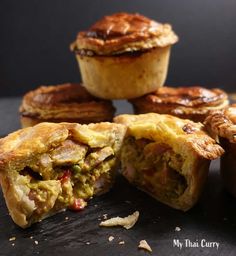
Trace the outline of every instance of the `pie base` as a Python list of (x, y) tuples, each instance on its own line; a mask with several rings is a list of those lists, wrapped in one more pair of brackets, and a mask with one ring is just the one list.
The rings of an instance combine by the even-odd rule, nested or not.
[(133, 54), (123, 54), (115, 56), (84, 56), (77, 54), (76, 57), (78, 61), (81, 73), (83, 83), (86, 88), (92, 95), (105, 99), (129, 99), (138, 97), (156, 90), (159, 87), (163, 86), (167, 75), (170, 52), (171, 46), (161, 48), (159, 47), (151, 49), (147, 51)]

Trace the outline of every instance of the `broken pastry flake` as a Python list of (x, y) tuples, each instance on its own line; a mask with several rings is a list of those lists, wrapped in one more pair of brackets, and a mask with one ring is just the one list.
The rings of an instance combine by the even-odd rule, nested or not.
[(133, 227), (137, 221), (139, 217), (139, 211), (135, 211), (134, 213), (128, 216), (123, 218), (121, 217), (117, 217), (111, 218), (101, 222), (100, 225), (101, 226), (106, 227), (121, 226), (127, 229), (129, 229)]
[(114, 240), (114, 236), (109, 236), (108, 241), (111, 242)]
[(151, 252), (152, 252), (152, 250), (150, 246), (149, 245), (146, 240), (141, 240), (139, 243), (138, 248), (141, 249)]

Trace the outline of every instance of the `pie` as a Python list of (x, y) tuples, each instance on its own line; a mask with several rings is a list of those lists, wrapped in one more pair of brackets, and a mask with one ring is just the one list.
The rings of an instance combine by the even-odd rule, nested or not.
[(176, 116), (180, 118), (186, 119), (190, 119), (196, 122), (203, 122), (204, 120), (212, 110), (219, 110), (223, 109), (227, 107), (229, 102), (227, 94), (223, 90), (219, 89), (207, 89), (202, 87), (196, 86), (191, 87), (163, 87), (159, 88), (155, 91), (138, 98), (130, 100), (131, 104), (133, 104), (134, 110), (136, 114), (140, 114), (152, 112), (162, 114), (168, 114)]
[(226, 189), (230, 192), (236, 197), (236, 186), (235, 188), (236, 180), (236, 104), (231, 104), (227, 109), (220, 111), (215, 111), (210, 114), (206, 119), (204, 123), (207, 129), (215, 139), (219, 141), (221, 146), (225, 149), (225, 154), (221, 158), (221, 176)]
[(187, 211), (197, 202), (208, 174), (210, 161), (219, 157), (224, 151), (203, 129), (202, 123), (195, 123), (189, 120), (180, 119), (170, 115), (162, 115), (154, 113), (149, 114), (133, 115), (122, 115), (115, 117), (114, 122), (126, 125), (128, 129), (121, 150), (121, 172), (128, 181), (149, 194), (161, 202), (179, 210)]
[(162, 24), (148, 18), (139, 14), (121, 13), (114, 13), (116, 14), (104, 17), (98, 21), (87, 30), (79, 32), (77, 38), (71, 45), (71, 49), (75, 54), (79, 65), (82, 78), (84, 85), (90, 93), (98, 97), (106, 99), (125, 99), (138, 97), (153, 91), (164, 84), (167, 74), (169, 58), (171, 46), (178, 41), (178, 36), (174, 33), (170, 24)]
[(0, 140), (0, 181), (7, 206), (13, 221), (22, 228), (28, 227), (33, 223), (39, 221), (64, 209), (69, 208), (75, 210), (82, 210), (86, 205), (88, 200), (94, 196), (108, 191), (112, 184), (117, 164), (117, 158), (126, 129), (123, 125), (104, 122), (104, 123), (84, 125), (68, 123), (41, 123), (34, 126), (22, 129), (15, 132)]
[(42, 86), (25, 94), (20, 107), (20, 114), (22, 127), (29, 127), (41, 122), (74, 122), (84, 124), (93, 123), (112, 120), (115, 110), (111, 101), (98, 99), (88, 93), (86, 89), (79, 84), (74, 84), (69, 83), (65, 84), (48, 86)]

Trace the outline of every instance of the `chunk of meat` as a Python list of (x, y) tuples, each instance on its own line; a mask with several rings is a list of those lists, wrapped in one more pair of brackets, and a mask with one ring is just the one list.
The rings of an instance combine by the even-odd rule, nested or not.
[(74, 142), (70, 140), (65, 140), (67, 141), (62, 142), (61, 146), (53, 150), (52, 154), (51, 152), (51, 157), (53, 161), (54, 164), (59, 165), (63, 165), (76, 163), (83, 159), (85, 156), (88, 149), (88, 147), (84, 145)]

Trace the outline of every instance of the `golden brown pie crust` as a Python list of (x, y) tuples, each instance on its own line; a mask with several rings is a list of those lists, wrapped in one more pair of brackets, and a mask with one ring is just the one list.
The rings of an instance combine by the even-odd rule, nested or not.
[(225, 150), (225, 154), (221, 158), (221, 176), (226, 189), (236, 197), (236, 167), (235, 169), (236, 163), (236, 104), (231, 104), (227, 109), (220, 111), (215, 111), (210, 114), (206, 119), (204, 123), (208, 131), (218, 140), (220, 144)]
[[(176, 198), (163, 199), (163, 195), (160, 193), (153, 193), (142, 187), (143, 180), (135, 181), (135, 176), (129, 176), (124, 167), (128, 163), (130, 166), (130, 161), (127, 155), (131, 152), (130, 148), (127, 154), (123, 154), (124, 146), (122, 146), (121, 153), (122, 173), (129, 181), (148, 193), (158, 200), (174, 208), (185, 211), (189, 209), (197, 202), (206, 179), (208, 173), (210, 160), (218, 158), (224, 151), (204, 130), (204, 126), (200, 123), (195, 123), (189, 120), (180, 119), (170, 115), (162, 115), (154, 113), (148, 113), (150, 114), (132, 115), (121, 115), (114, 118), (114, 122), (126, 125), (128, 129), (127, 130), (126, 138), (131, 137), (136, 139), (134, 140), (147, 139), (152, 142), (164, 144), (183, 159), (183, 164), (180, 173), (185, 178), (187, 186), (182, 195)], [(158, 158), (158, 152), (156, 156)], [(139, 155), (142, 160), (143, 158)], [(143, 165), (144, 160), (142, 162)]]
[(202, 122), (206, 117), (212, 110), (220, 110), (226, 108), (228, 105), (228, 97), (226, 93), (222, 90), (218, 89), (208, 89), (197, 86), (192, 87), (180, 87), (176, 88), (172, 87), (163, 87), (159, 88), (154, 92), (135, 99), (130, 100), (134, 107), (135, 113), (140, 114), (144, 113), (153, 112), (161, 114), (169, 114), (185, 119), (190, 119), (197, 122)]
[[(112, 164), (105, 171), (114, 176), (115, 168), (117, 164), (116, 156), (119, 152), (126, 129), (123, 125), (113, 124), (114, 123), (103, 122), (103, 123), (84, 125), (68, 123), (41, 123), (32, 127), (22, 129), (10, 134), (0, 140), (0, 182), (5, 199), (11, 216), (15, 223), (24, 228), (29, 226), (34, 222), (41, 220), (67, 207), (67, 205), (62, 205), (61, 208), (56, 207), (59, 198), (63, 190), (63, 184), (57, 179), (51, 179), (49, 175), (52, 169), (59, 166), (68, 165), (66, 157), (71, 164), (76, 164), (80, 156), (80, 151), (74, 154), (71, 144), (78, 145), (79, 148), (87, 148), (96, 152), (97, 149), (109, 147), (114, 151), (114, 156)], [(38, 182), (44, 183), (44, 187), (47, 187), (54, 192), (49, 194), (46, 201), (42, 201), (41, 212), (37, 217), (37, 219), (33, 216), (38, 209), (36, 200), (30, 197), (30, 192), (31, 188), (28, 184), (28, 177), (21, 174), (21, 171), (26, 167), (32, 166), (37, 169), (41, 164), (44, 168), (44, 172), (39, 174), (44, 178)], [(104, 186), (99, 187), (93, 192), (96, 194), (106, 193), (112, 184), (111, 176), (104, 181)], [(85, 161), (84, 156), (80, 161)]]
[(35, 90), (28, 92), (24, 97), (20, 109), (21, 119), (23, 127), (28, 127), (44, 121), (51, 122), (69, 122), (88, 123), (106, 121), (112, 120), (115, 110), (111, 101), (98, 99), (88, 93), (84, 87), (79, 84), (74, 84), (68, 83), (66, 84), (51, 86), (41, 86)]
[(210, 132), (213, 137), (217, 138), (221, 137), (226, 139), (230, 142), (232, 143), (236, 143), (236, 104), (231, 104), (233, 105), (229, 105), (229, 107), (221, 111), (213, 111), (206, 119), (204, 123), (206, 127), (206, 129)]
[(116, 13), (112, 15), (104, 17), (93, 25), (88, 31), (82, 32), (79, 33), (75, 42), (71, 46), (71, 50), (76, 51), (81, 54), (109, 55), (135, 51), (142, 51), (157, 47), (164, 47), (169, 46), (177, 42), (178, 38), (169, 24), (162, 24), (143, 16), (139, 14), (120, 13)]

